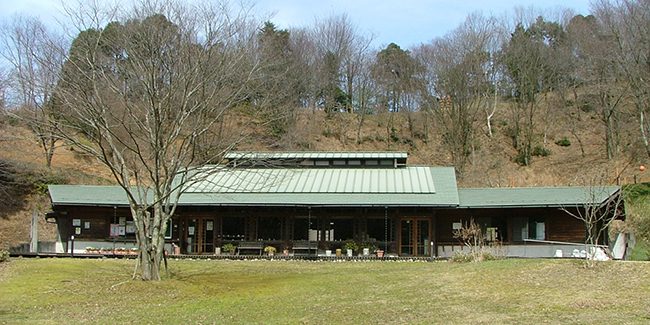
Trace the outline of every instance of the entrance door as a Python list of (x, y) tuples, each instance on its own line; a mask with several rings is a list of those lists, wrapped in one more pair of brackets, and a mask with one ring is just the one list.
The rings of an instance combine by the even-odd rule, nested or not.
[(426, 219), (404, 219), (401, 221), (400, 244), (400, 255), (409, 255), (426, 256), (430, 255), (430, 221)]
[(185, 236), (186, 250), (187, 253), (213, 253), (215, 245), (214, 234), (214, 218), (210, 217), (198, 217), (187, 219), (186, 224)]

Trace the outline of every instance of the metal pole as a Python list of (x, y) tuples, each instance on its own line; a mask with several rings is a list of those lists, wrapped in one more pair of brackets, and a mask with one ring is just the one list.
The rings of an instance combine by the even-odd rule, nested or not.
[(434, 260), (434, 242), (432, 241), (430, 241), (430, 246), (431, 250), (430, 248), (431, 262), (435, 261)]
[(71, 242), (71, 249), (70, 251), (71, 257), (74, 257), (74, 241), (75, 239), (73, 234), (70, 238)]
[(307, 238), (308, 252), (308, 256), (311, 256), (311, 242), (310, 238), (311, 226), (311, 207), (308, 207), (308, 221)]
[(384, 254), (385, 254), (389, 253), (387, 251), (388, 233), (388, 218), (387, 214), (388, 208), (389, 207), (385, 206), (385, 227), (384, 246)]

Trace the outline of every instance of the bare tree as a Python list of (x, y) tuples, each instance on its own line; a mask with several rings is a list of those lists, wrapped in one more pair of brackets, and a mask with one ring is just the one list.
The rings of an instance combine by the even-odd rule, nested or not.
[(361, 131), (367, 115), (372, 114), (376, 112), (376, 94), (377, 90), (372, 75), (371, 68), (374, 63), (374, 54), (369, 53), (359, 58), (362, 65), (356, 82), (355, 83), (354, 91), (356, 100), (355, 103), (357, 114), (358, 125), (357, 130), (357, 144), (362, 143)]
[(427, 107), (426, 111), (433, 113), (434, 119), (438, 121), (438, 126), (443, 129), (443, 145), (451, 155), (456, 169), (462, 171), (469, 155), (473, 150), (475, 123), (478, 117), (480, 109), (488, 104), (486, 100), (492, 92), (490, 85), (490, 75), (493, 71), (492, 55), (490, 46), (494, 37), (494, 30), (490, 21), (477, 14), (469, 16), (464, 24), (444, 37), (422, 46), (414, 52), (421, 65), (426, 68), (422, 79), (427, 81), (427, 86), (421, 88), (421, 102)]
[[(581, 110), (589, 110), (593, 108), (598, 114), (605, 129), (605, 141), (606, 155), (608, 159), (612, 159), (620, 152), (620, 140), (619, 136), (620, 122), (624, 107), (624, 101), (629, 95), (625, 76), (618, 64), (611, 64), (617, 61), (617, 47), (615, 38), (607, 32), (594, 16), (586, 16), (579, 15), (572, 18), (567, 28), (569, 39), (572, 45), (574, 62), (574, 83), (570, 89), (573, 105), (573, 110), (569, 116), (573, 125), (579, 124), (582, 117)], [(586, 90), (589, 95), (579, 95), (579, 88)], [(580, 140), (576, 133), (572, 131), (576, 139)]]
[(372, 34), (367, 35), (361, 32), (357, 26), (352, 22), (346, 14), (334, 15), (316, 21), (310, 34), (314, 45), (316, 59), (314, 62), (318, 77), (316, 81), (319, 89), (316, 95), (320, 98), (321, 106), (329, 113), (342, 110), (349, 112), (353, 111), (352, 105), (356, 100), (354, 96), (354, 88), (361, 70), (363, 57), (369, 50), (369, 46), (374, 38)]
[[(119, 184), (127, 195), (135, 225), (142, 280), (159, 280), (164, 247), (164, 235), (167, 222), (175, 212), (184, 188), (193, 182), (194, 168), (208, 162), (218, 162), (224, 153), (240, 144), (251, 131), (247, 126), (257, 117), (239, 109), (246, 100), (247, 88), (263, 64), (254, 53), (259, 25), (253, 21), (248, 7), (237, 7), (226, 3), (196, 2), (189, 4), (171, 0), (139, 2), (127, 10), (117, 11), (110, 7), (80, 5), (66, 8), (76, 26), (82, 26), (68, 53), (55, 92), (56, 100), (64, 112), (65, 122), (57, 124), (57, 135), (76, 145), (108, 166)], [(230, 120), (230, 116), (237, 116), (236, 122)]]
[[(611, 41), (616, 45), (609, 48), (614, 57), (610, 62), (613, 68), (620, 71), (620, 75), (629, 88), (629, 95), (636, 109), (637, 121), (646, 154), (650, 157), (650, 126), (647, 115), (650, 110), (650, 68), (648, 64), (650, 49), (650, 2), (642, 0), (624, 0), (616, 1), (600, 0), (593, 3), (594, 13), (600, 25), (603, 38)], [(610, 97), (604, 97), (605, 100), (611, 101)], [(613, 102), (617, 102), (615, 94)]]
[(624, 194), (621, 188), (602, 186), (602, 179), (598, 178), (594, 178), (584, 187), (584, 197), (580, 203), (573, 206), (566, 206), (561, 208), (561, 210), (584, 223), (586, 232), (585, 239), (585, 243), (586, 251), (588, 252), (586, 262), (587, 267), (595, 267), (594, 250), (598, 245), (606, 244), (609, 227), (614, 221), (624, 216)]
[[(48, 29), (37, 18), (22, 16), (14, 16), (12, 20), (0, 26), (0, 37), (3, 43), (2, 55), (10, 64), (18, 101), (16, 105), (18, 109), (13, 111), (26, 121), (30, 129), (35, 133), (44, 152), (46, 165), (50, 167), (57, 143), (60, 139), (54, 132), (60, 114), (53, 100), (53, 95), (58, 79), (58, 74), (64, 62), (64, 56), (60, 49), (67, 46), (65, 40)], [(5, 92), (2, 88), (2, 105), (4, 106)]]

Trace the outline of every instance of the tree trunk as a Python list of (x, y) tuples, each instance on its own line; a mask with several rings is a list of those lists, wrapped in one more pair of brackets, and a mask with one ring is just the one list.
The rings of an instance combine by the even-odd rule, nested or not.
[(160, 269), (164, 244), (164, 230), (159, 225), (162, 218), (155, 214), (159, 214), (158, 209), (154, 209), (154, 218), (151, 218), (151, 213), (140, 208), (136, 208), (133, 212), (135, 223), (137, 228), (136, 233), (139, 251), (140, 265), (142, 269), (141, 274), (141, 279), (145, 281), (160, 280)]

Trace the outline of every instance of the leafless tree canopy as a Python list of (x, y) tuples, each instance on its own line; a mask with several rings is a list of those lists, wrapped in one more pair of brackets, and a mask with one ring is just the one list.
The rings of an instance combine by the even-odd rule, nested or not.
[[(114, 16), (104, 8), (92, 7), (74, 11), (80, 21), (84, 21), (86, 12), (105, 14), (109, 23), (80, 31), (71, 45), (50, 102), (61, 114), (61, 121), (55, 125), (58, 135), (99, 159), (109, 167), (118, 182), (127, 192), (137, 230), (136, 234), (140, 248), (143, 279), (160, 279), (159, 268), (163, 250), (165, 225), (174, 212), (184, 184), (175, 182), (182, 173), (191, 173), (191, 167), (217, 161), (227, 151), (237, 146), (247, 135), (251, 114), (243, 114), (243, 106), (249, 98), (249, 87), (265, 63), (260, 57), (254, 55), (257, 27), (249, 15), (248, 8), (210, 3), (191, 5), (171, 1), (162, 3), (139, 3), (132, 9)], [(228, 129), (234, 124), (240, 125), (238, 129)]]

